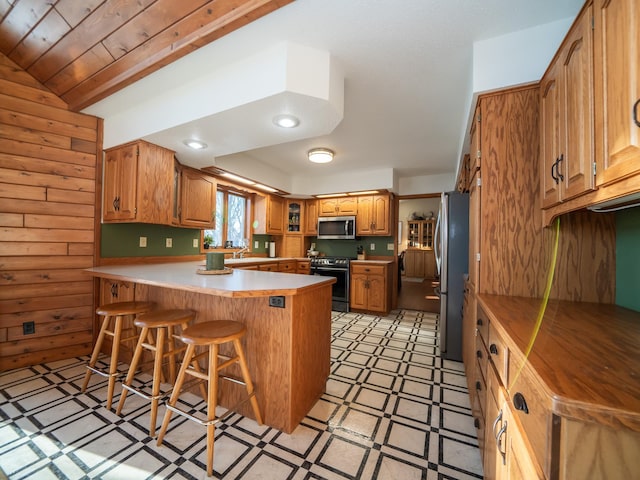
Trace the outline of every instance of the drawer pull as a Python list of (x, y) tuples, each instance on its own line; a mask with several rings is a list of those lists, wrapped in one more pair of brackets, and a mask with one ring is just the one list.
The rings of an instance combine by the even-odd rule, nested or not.
[(480, 425), (480, 422), (478, 418), (475, 418), (474, 421), (474, 427), (477, 429), (479, 429)]
[(526, 401), (524, 397), (521, 393), (517, 392), (513, 397), (513, 401), (514, 407), (518, 410), (522, 411), (526, 414), (530, 413), (529, 412), (528, 407)]
[(477, 324), (478, 326), (482, 326), (483, 324), (483, 322), (481, 318), (478, 318), (477, 320)]
[(497, 442), (498, 435), (496, 432), (496, 428), (497, 424), (501, 421), (502, 417), (502, 410), (500, 410), (499, 413), (494, 421), (492, 428), (492, 432)]
[(496, 345), (495, 344), (491, 344), (489, 349), (491, 354), (496, 355), (498, 354), (498, 350)]
[(475, 387), (477, 391), (481, 391), (482, 390), (481, 386), (481, 382), (480, 381), (476, 381), (475, 386)]
[(504, 433), (506, 432), (507, 426), (507, 421), (505, 421), (502, 427), (499, 431), (496, 437), (496, 446), (499, 453), (501, 454), (502, 458), (503, 465), (506, 465), (506, 448), (504, 452), (502, 449), (502, 442), (501, 438)]
[(477, 358), (481, 359), (482, 358), (482, 354), (481, 350), (477, 350), (476, 354)]

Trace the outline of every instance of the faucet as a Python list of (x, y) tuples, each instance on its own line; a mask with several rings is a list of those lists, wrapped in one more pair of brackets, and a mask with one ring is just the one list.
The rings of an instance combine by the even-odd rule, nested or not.
[(244, 253), (249, 251), (249, 247), (247, 245), (239, 250), (233, 252), (232, 257), (233, 259), (240, 258), (244, 258)]

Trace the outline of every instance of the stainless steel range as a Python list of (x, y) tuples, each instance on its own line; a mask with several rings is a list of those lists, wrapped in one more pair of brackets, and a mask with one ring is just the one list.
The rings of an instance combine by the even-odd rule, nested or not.
[(350, 288), (350, 258), (346, 257), (313, 257), (311, 260), (311, 274), (316, 275), (336, 277), (336, 282), (332, 286), (332, 310), (336, 311), (345, 312), (349, 312)]

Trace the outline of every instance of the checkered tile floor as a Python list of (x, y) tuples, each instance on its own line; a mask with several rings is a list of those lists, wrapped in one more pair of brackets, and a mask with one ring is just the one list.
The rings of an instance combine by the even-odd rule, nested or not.
[[(462, 364), (441, 359), (437, 347), (437, 315), (409, 310), (396, 310), (386, 317), (333, 312), (332, 367), (325, 393), (294, 432), (288, 435), (235, 414), (216, 430), (214, 477), (228, 479), (339, 479), (458, 480), (482, 478), (481, 462), (471, 415)], [(79, 393), (87, 358), (76, 358), (0, 373), (0, 467), (10, 479), (204, 479), (206, 458), (205, 429), (176, 414), (161, 448), (148, 435), (148, 406), (144, 399), (129, 394), (122, 418), (105, 409), (106, 380), (94, 374), (86, 393)], [(197, 395), (187, 398), (194, 411), (204, 411), (204, 402)], [(159, 422), (165, 412), (161, 406)]]

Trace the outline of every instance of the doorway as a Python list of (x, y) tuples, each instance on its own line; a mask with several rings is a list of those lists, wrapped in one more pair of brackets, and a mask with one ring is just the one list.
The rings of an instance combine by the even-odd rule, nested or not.
[(397, 307), (401, 309), (410, 309), (436, 313), (440, 313), (440, 301), (435, 292), (439, 285), (432, 243), (415, 242), (415, 228), (418, 223), (422, 229), (422, 225), (430, 222), (434, 224), (438, 213), (440, 202), (440, 194), (418, 196), (400, 197), (398, 203), (398, 217), (399, 222), (398, 251), (401, 265), (399, 269)]

